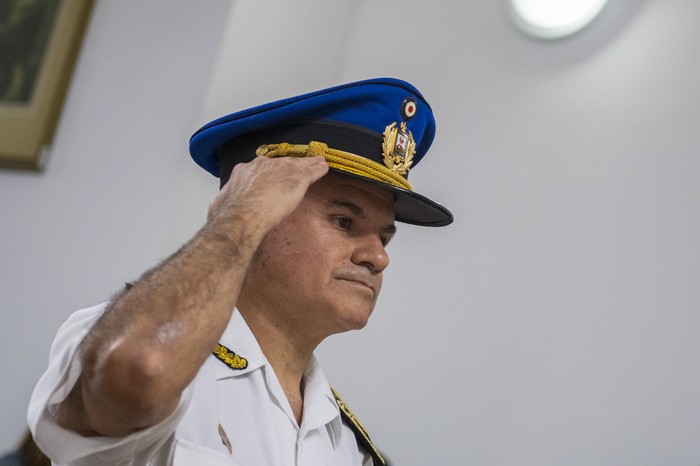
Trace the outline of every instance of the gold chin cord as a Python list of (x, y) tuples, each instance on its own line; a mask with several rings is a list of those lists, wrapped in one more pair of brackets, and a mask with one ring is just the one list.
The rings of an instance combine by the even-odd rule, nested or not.
[(383, 165), (352, 153), (330, 148), (324, 143), (312, 141), (308, 145), (283, 143), (275, 144), (265, 144), (258, 147), (255, 155), (271, 157), (307, 157), (322, 156), (331, 168), (354, 174), (400, 188), (412, 191), (411, 185), (399, 174)]

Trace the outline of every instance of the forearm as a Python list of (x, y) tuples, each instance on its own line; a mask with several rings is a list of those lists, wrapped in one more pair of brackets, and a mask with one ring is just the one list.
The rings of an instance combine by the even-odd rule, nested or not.
[(234, 225), (221, 225), (214, 222), (204, 228), (179, 251), (163, 263), (146, 274), (116, 298), (82, 344), (81, 351), (83, 356), (82, 397), (92, 427), (102, 434), (117, 435), (152, 424), (166, 417), (176, 405), (182, 391), (191, 381), (225, 329), (236, 301), (248, 265), (260, 240), (259, 236)]

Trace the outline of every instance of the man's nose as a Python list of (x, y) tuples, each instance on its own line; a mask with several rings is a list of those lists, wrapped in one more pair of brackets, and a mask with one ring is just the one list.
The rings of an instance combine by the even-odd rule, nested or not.
[(370, 236), (369, 235), (361, 238), (355, 249), (352, 259), (353, 263), (364, 266), (374, 273), (380, 273), (389, 265), (389, 256), (381, 239), (377, 236)]

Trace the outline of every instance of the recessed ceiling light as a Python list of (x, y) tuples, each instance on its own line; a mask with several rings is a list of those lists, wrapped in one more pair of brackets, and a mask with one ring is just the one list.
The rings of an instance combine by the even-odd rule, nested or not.
[(571, 35), (589, 24), (601, 11), (606, 4), (608, 0), (509, 0), (510, 10), (515, 23), (526, 33), (537, 38), (550, 39), (556, 39)]

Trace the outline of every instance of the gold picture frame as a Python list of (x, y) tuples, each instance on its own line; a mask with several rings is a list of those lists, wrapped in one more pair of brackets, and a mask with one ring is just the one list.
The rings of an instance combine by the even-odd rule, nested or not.
[(39, 170), (43, 169), (43, 153), (50, 143), (60, 115), (63, 102), (94, 0), (1, 0), (0, 5), (0, 167)]

